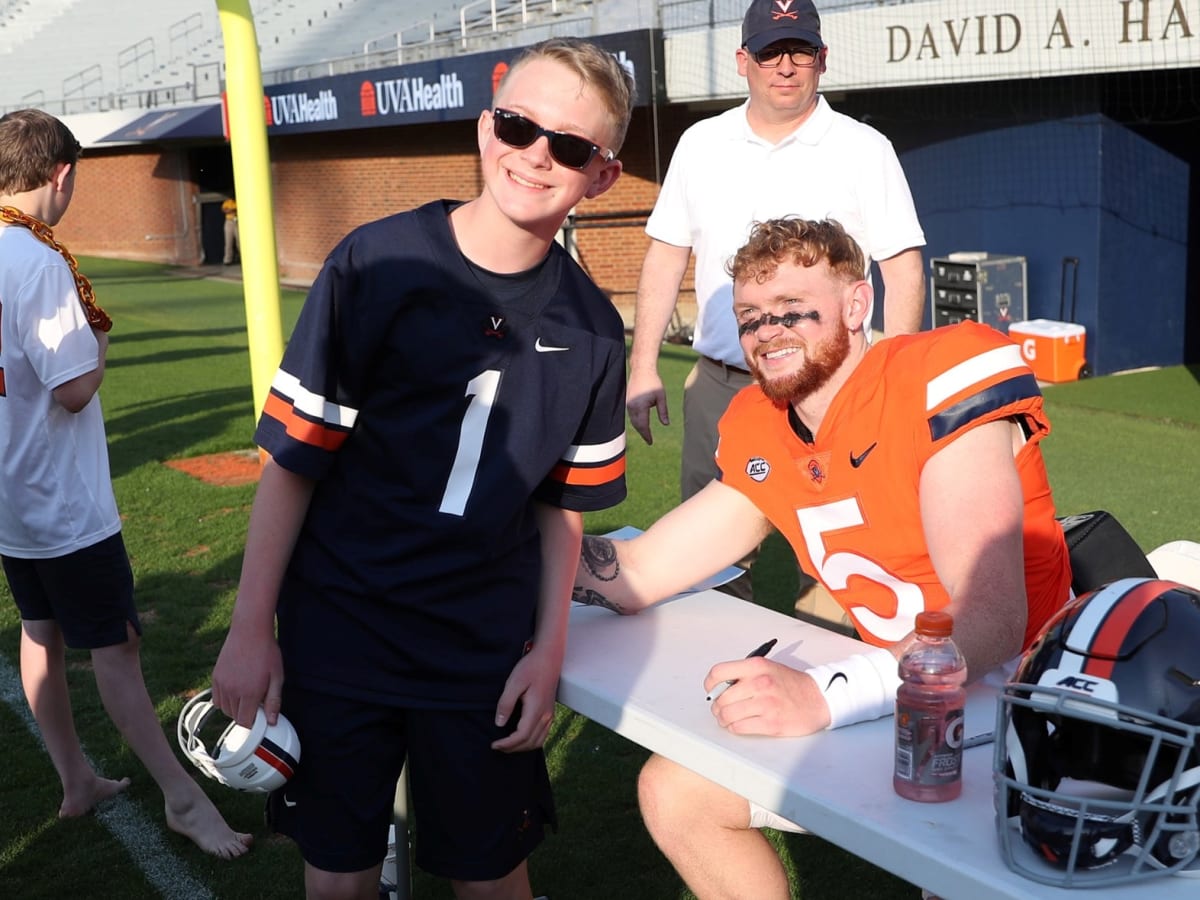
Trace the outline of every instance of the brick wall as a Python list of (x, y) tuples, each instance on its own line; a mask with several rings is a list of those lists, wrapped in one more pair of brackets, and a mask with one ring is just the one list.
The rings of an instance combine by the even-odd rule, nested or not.
[(272, 173), (279, 261), (282, 277), (309, 281), (319, 270), (325, 256), (346, 233), (358, 225), (443, 197), (469, 199), (481, 190), (473, 122), (457, 122), (440, 124), (279, 138), (271, 141)]
[(185, 149), (127, 148), (88, 150), (80, 161), (73, 202), (54, 234), (74, 253), (185, 265), (195, 265), (200, 259), (197, 210), (193, 199), (197, 190), (190, 177), (188, 157)]
[(609, 294), (631, 322), (633, 300), (642, 258), (648, 241), (644, 233), (645, 220), (657, 196), (651, 149), (644, 125), (644, 118), (640, 111), (632, 124), (619, 157), (623, 165), (622, 175), (609, 191), (596, 198), (582, 201), (576, 208), (571, 238), (576, 258), (599, 286)]
[[(647, 108), (635, 112), (620, 158), (624, 166), (621, 178), (610, 191), (598, 198), (580, 204), (576, 211), (579, 217), (574, 235), (579, 260), (597, 284), (609, 294), (628, 324), (632, 324), (638, 277), (649, 240), (644, 231), (645, 219), (657, 199), (659, 182), (665, 174), (670, 154), (684, 128), (696, 120), (696, 116), (660, 110), (656, 122)], [(692, 268), (689, 264), (680, 295), (680, 310), (687, 322), (695, 319)]]

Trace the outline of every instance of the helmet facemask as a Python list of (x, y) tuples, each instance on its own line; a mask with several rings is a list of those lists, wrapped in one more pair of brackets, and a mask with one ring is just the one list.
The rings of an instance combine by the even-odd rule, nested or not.
[[(207, 776), (221, 783), (242, 791), (264, 793), (282, 787), (294, 772), (300, 757), (299, 739), (289, 721), (281, 713), (275, 725), (267, 725), (265, 712), (259, 707), (252, 727), (246, 728), (227, 718), (211, 701), (211, 690), (204, 690), (189, 700), (181, 712), (177, 725), (177, 740), (185, 755)], [(209, 744), (211, 753), (205, 745), (205, 734), (219, 728), (223, 728)]]
[[(1065, 887), (1120, 883), (1193, 867), (1200, 877), (1200, 820), (1200, 729), (1101, 700), (1091, 711), (1074, 691), (1010, 683), (1000, 698), (997, 753), (997, 811), (1003, 852), (1011, 868), (1034, 880)], [(1134, 759), (1142, 763), (1132, 782), (1128, 777)]]
[(1023, 660), (1015, 678), (999, 696), (995, 764), (997, 825), (1003, 857), (1011, 869), (1033, 880), (1062, 887), (1114, 885), (1172, 873), (1200, 877), (1200, 685), (1180, 668), (1200, 669), (1200, 593), (1166, 582), (1127, 578), (1076, 600), (1050, 623)]

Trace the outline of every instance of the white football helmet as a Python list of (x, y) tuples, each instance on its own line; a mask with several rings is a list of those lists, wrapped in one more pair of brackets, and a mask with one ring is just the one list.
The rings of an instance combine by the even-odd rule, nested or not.
[(231, 720), (214, 744), (212, 754), (207, 751), (200, 735), (209, 718), (221, 710), (211, 702), (211, 690), (204, 690), (188, 701), (181, 712), (177, 726), (178, 744), (188, 759), (210, 778), (241, 791), (266, 793), (283, 786), (293, 774), (300, 758), (300, 742), (292, 724), (281, 713), (275, 725), (268, 725), (262, 707), (257, 710), (253, 726), (248, 729)]

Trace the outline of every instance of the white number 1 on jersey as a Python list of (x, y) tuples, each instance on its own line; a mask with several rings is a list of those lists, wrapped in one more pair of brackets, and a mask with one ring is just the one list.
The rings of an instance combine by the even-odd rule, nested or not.
[(483, 444), (487, 424), (497, 394), (501, 373), (497, 370), (486, 370), (468, 382), (465, 393), (470, 401), (462, 422), (456, 455), (439, 508), (440, 512), (458, 516), (462, 516), (474, 483)]

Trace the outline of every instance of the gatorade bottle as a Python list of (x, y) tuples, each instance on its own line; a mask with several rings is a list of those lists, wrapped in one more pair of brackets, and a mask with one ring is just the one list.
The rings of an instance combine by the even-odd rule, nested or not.
[(939, 802), (954, 799), (961, 793), (961, 768), (964, 719), (966, 665), (963, 656), (951, 638), (953, 621), (949, 614), (941, 611), (926, 611), (918, 614), (915, 623), (915, 636), (899, 658), (899, 674), (902, 682), (897, 692), (895, 722), (896, 732), (894, 788), (901, 797), (924, 802)]

